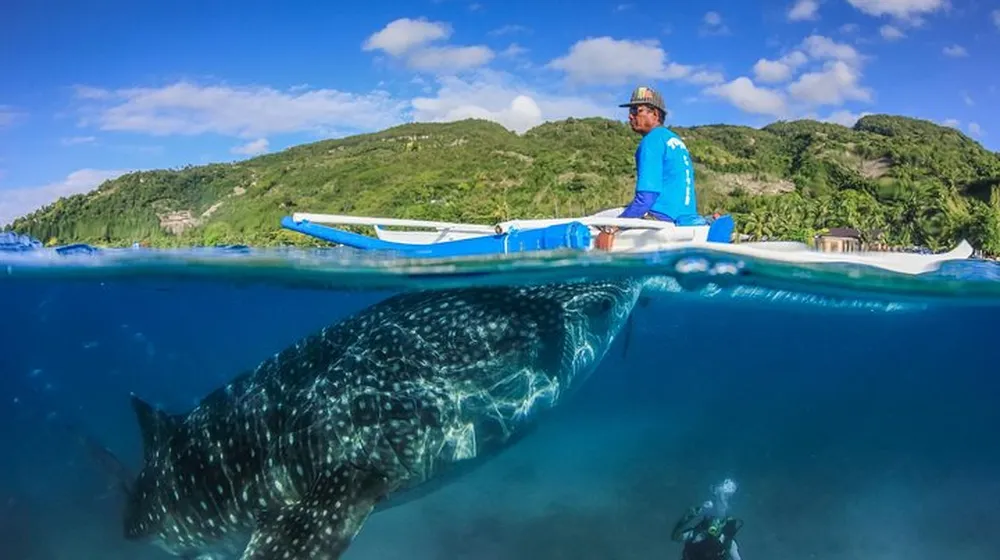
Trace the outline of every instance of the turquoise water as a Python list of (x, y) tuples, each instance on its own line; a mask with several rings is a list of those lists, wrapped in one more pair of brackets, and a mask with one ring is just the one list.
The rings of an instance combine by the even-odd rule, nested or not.
[(745, 559), (1000, 559), (1000, 437), (1000, 384), (995, 347), (1000, 325), (1000, 266), (985, 262), (949, 263), (938, 272), (913, 278), (847, 266), (789, 266), (707, 252), (667, 252), (640, 258), (577, 256), (406, 262), (339, 251), (222, 249), (177, 251), (130, 250), (93, 252), (77, 249), (0, 252), (0, 289), (4, 312), (0, 341), (0, 559), (164, 559), (159, 549), (122, 539), (120, 501), (111, 482), (75, 435), (85, 434), (103, 443), (134, 470), (140, 461), (139, 434), (128, 397), (131, 391), (171, 411), (186, 411), (208, 392), (307, 334), (401, 291), (481, 285), (555, 283), (586, 277), (633, 275), (649, 279), (627, 334), (619, 337), (585, 387), (525, 439), (484, 465), (420, 499), (372, 515), (344, 559), (680, 558), (680, 545), (669, 540), (670, 528), (686, 508), (710, 498), (710, 487), (729, 477), (738, 483), (729, 511), (746, 522), (737, 539)]

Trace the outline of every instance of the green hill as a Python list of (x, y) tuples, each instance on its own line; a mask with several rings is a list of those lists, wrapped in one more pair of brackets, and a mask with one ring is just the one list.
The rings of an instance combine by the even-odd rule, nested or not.
[[(106, 182), (92, 192), (65, 198), (14, 222), (9, 228), (53, 244), (77, 242), (114, 246), (140, 241), (156, 246), (235, 244), (270, 245), (282, 243), (313, 244), (308, 238), (280, 229), (279, 218), (297, 211), (489, 223), (510, 218), (568, 217), (626, 204), (631, 198), (634, 179), (633, 153), (639, 138), (623, 123), (593, 117), (545, 123), (520, 136), (486, 120), (404, 125), (379, 132), (303, 145), (241, 162), (132, 173)], [(672, 128), (683, 137), (696, 161), (700, 211), (733, 213), (739, 231), (758, 237), (807, 240), (821, 228), (846, 226), (869, 232), (882, 231), (888, 244), (948, 247), (963, 237), (990, 254), (1000, 254), (1000, 158), (957, 130), (906, 117), (874, 115), (861, 118), (853, 128), (812, 121), (777, 122), (761, 129), (723, 125)]]

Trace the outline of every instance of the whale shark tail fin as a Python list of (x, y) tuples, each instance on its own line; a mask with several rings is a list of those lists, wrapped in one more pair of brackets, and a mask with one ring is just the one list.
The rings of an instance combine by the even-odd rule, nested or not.
[(148, 460), (153, 453), (169, 440), (172, 434), (178, 430), (182, 421), (179, 416), (173, 416), (156, 408), (132, 393), (131, 398), (132, 407), (135, 413), (141, 434), (143, 446), (144, 460)]
[(332, 560), (340, 557), (358, 534), (378, 502), (387, 495), (389, 489), (383, 477), (347, 466), (320, 472), (309, 491), (297, 502), (268, 511), (258, 516), (257, 525), (240, 560), (268, 560), (280, 558), (318, 558)]

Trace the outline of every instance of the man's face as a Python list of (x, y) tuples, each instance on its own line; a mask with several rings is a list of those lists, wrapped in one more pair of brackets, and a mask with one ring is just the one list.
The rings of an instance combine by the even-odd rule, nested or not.
[(635, 132), (642, 134), (647, 133), (658, 125), (658, 120), (656, 110), (647, 105), (629, 106), (629, 115), (628, 120), (631, 127)]

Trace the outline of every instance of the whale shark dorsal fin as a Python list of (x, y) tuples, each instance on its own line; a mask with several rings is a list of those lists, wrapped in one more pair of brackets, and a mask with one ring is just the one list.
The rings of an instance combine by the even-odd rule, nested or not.
[(384, 478), (346, 466), (321, 472), (307, 493), (297, 502), (264, 512), (258, 516), (256, 527), (240, 560), (269, 560), (286, 558), (321, 559), (338, 559), (352, 542), (377, 504), (389, 492)]
[(180, 419), (154, 407), (134, 394), (130, 396), (133, 409), (134, 409), (142, 438), (144, 454), (147, 458), (152, 453), (163, 445), (169, 438), (171, 434), (177, 430), (180, 424)]

